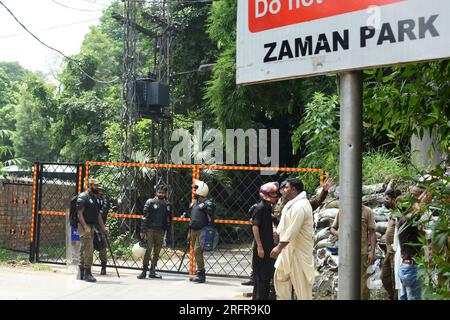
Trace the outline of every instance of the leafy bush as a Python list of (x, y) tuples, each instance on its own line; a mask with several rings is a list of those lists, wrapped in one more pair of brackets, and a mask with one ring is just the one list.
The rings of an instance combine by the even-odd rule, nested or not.
[[(327, 96), (322, 93), (317, 92), (311, 102), (306, 105), (305, 116), (299, 127), (295, 130), (292, 137), (293, 149), (294, 153), (301, 153), (306, 155), (299, 163), (299, 167), (312, 168), (321, 168), (330, 172), (332, 176), (337, 177), (339, 169), (339, 99), (337, 95)], [(309, 192), (313, 191), (319, 184), (319, 179), (311, 174), (299, 175), (306, 187)]]
[(393, 156), (392, 154), (385, 152), (380, 151), (376, 152), (369, 152), (363, 156), (363, 184), (372, 184), (386, 182), (392, 179), (396, 182), (396, 189), (406, 190), (407, 187), (412, 179), (414, 170), (407, 164), (403, 163), (400, 157)]
[(430, 173), (430, 179), (424, 182), (421, 187), (432, 194), (432, 198), (431, 202), (426, 204), (420, 212), (421, 218), (418, 222), (420, 228), (427, 229), (430, 231), (428, 235), (421, 238), (423, 254), (415, 258), (419, 265), (419, 277), (423, 283), (423, 298), (428, 300), (435, 299), (443, 299), (450, 300), (450, 229), (449, 225), (450, 207), (450, 176), (445, 176), (443, 168), (439, 168)]

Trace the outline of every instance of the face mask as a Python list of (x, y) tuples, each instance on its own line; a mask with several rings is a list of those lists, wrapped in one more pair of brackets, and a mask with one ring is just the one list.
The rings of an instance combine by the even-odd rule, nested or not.
[(390, 209), (392, 208), (390, 203), (388, 202), (384, 202), (384, 204), (385, 208)]
[(92, 189), (92, 193), (96, 194), (95, 195), (99, 194), (99, 190), (97, 189)]

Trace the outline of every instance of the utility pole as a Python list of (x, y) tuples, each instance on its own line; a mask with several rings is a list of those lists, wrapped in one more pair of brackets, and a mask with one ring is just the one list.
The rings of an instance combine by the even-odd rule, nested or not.
[[(155, 57), (155, 72), (157, 76), (157, 80), (170, 86), (171, 61), (170, 52), (172, 37), (171, 4), (171, 0), (162, 0), (160, 14), (159, 16), (154, 16), (144, 13), (144, 17), (156, 24), (161, 28), (161, 35), (156, 40), (156, 44)], [(170, 105), (168, 108), (164, 108), (161, 117), (155, 117), (152, 121), (152, 152), (154, 147), (154, 137), (155, 125), (158, 126), (158, 142), (156, 159), (156, 163), (161, 163), (165, 164), (170, 162), (169, 142), (173, 124), (172, 112), (172, 108)], [(158, 185), (163, 184), (167, 186), (169, 185), (169, 171), (167, 168), (162, 170), (157, 170), (157, 175), (156, 184)], [(159, 51), (159, 55), (156, 54)]]
[(361, 274), (361, 207), (362, 185), (362, 123), (363, 101), (362, 74), (360, 70), (352, 72), (346, 72), (340, 75), (340, 97), (341, 103), (340, 116), (340, 189), (339, 237), (338, 300), (360, 300)]
[[(121, 23), (125, 25), (125, 46), (124, 51), (126, 57), (124, 61), (124, 92), (128, 93), (127, 105), (126, 112), (122, 115), (123, 122), (126, 122), (128, 126), (127, 138), (122, 149), (122, 160), (131, 158), (133, 130), (132, 128), (137, 117), (135, 105), (135, 88), (128, 86), (136, 81), (135, 69), (135, 65), (127, 61), (127, 57), (135, 57), (136, 49), (135, 35), (136, 31), (146, 35), (154, 39), (155, 43), (154, 50), (154, 68), (149, 77), (164, 84), (170, 85), (170, 72), (171, 68), (170, 59), (170, 50), (172, 38), (171, 5), (171, 0), (163, 0), (154, 5), (159, 5), (158, 15), (151, 15), (147, 13), (143, 13), (144, 18), (159, 26), (161, 31), (156, 33), (136, 23), (136, 1), (130, 0), (126, 0), (125, 5), (126, 18), (114, 12), (111, 16)], [(151, 153), (151, 158), (157, 163), (170, 163), (169, 142), (173, 124), (172, 113), (172, 107), (163, 108), (163, 113), (151, 117), (152, 122), (150, 147)], [(169, 185), (169, 169), (158, 169), (156, 176), (156, 185), (164, 184)], [(155, 144), (157, 152), (156, 157), (154, 154)], [(133, 124), (128, 120), (132, 118), (134, 119)], [(131, 48), (135, 49), (131, 55)], [(134, 111), (134, 118), (130, 116)], [(158, 138), (154, 139), (157, 133)]]
[[(124, 38), (123, 49), (124, 55), (123, 64), (122, 87), (122, 94), (123, 106), (121, 116), (122, 121), (121, 124), (122, 131), (124, 135), (121, 146), (121, 162), (131, 162), (133, 159), (133, 155), (135, 140), (135, 124), (137, 119), (135, 86), (136, 72), (136, 31), (133, 25), (136, 20), (136, 2), (133, 0), (124, 0), (124, 21), (128, 22), (124, 24)], [(135, 174), (130, 174), (124, 166), (120, 175), (121, 185), (119, 206), (130, 210), (130, 214), (136, 214), (136, 194), (133, 183)]]

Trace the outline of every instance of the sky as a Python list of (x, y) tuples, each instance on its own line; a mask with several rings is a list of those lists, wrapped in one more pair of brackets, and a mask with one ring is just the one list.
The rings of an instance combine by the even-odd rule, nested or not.
[[(9, 8), (18, 19), (34, 34), (42, 41), (68, 55), (77, 54), (85, 35), (89, 32), (89, 26), (97, 24), (103, 10), (111, 0), (0, 0), (5, 5)], [(0, 61), (17, 62), (27, 69), (33, 71), (41, 71), (45, 76), (46, 80), (54, 82), (54, 75), (58, 72), (62, 58), (59, 54), (45, 47), (25, 31), (0, 3)]]

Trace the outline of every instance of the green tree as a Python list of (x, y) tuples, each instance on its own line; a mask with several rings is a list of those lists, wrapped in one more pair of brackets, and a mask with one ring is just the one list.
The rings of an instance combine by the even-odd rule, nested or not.
[(52, 152), (50, 146), (50, 129), (53, 112), (52, 94), (53, 95), (52, 88), (48, 86), (41, 80), (33, 76), (25, 83), (20, 92), (20, 96), (16, 116), (16, 130), (13, 135), (13, 142), (15, 154), (31, 162), (36, 161), (47, 161), (52, 159)]
[(65, 161), (73, 161), (77, 162), (88, 161), (104, 161), (108, 159), (108, 151), (103, 136), (109, 122), (116, 120), (114, 109), (105, 101), (97, 97), (94, 91), (80, 92), (80, 96), (63, 96), (59, 98), (58, 115), (58, 120), (52, 128), (53, 146), (55, 150), (60, 150), (58, 158)]
[(422, 137), (424, 128), (435, 129), (439, 136), (439, 142), (442, 148), (446, 149), (450, 142), (450, 60), (413, 64), (402, 66), (395, 66), (390, 68), (369, 70), (365, 72), (364, 110), (365, 116), (365, 126), (369, 128), (371, 137), (382, 142), (391, 144), (392, 147), (402, 152), (409, 150), (409, 139), (414, 133)]
[(420, 252), (413, 258), (419, 265), (418, 276), (422, 282), (422, 295), (424, 300), (450, 300), (450, 228), (449, 224), (450, 200), (450, 177), (445, 173), (445, 168), (438, 166), (434, 171), (421, 174), (424, 179), (420, 179), (419, 184), (425, 191), (428, 196), (421, 200), (414, 197), (408, 197), (402, 198), (399, 202), (399, 206), (401, 213), (407, 224), (416, 227), (420, 230), (426, 231), (420, 238), (420, 243), (415, 245), (420, 246)]
[[(224, 0), (213, 2), (208, 22), (208, 33), (219, 49), (219, 54), (213, 70), (212, 78), (207, 84), (205, 98), (215, 115), (217, 124), (222, 128), (279, 128), (281, 137), (290, 137), (299, 124), (304, 113), (306, 104), (311, 101), (315, 92), (322, 92), (326, 94), (336, 93), (335, 79), (331, 77), (318, 77), (310, 79), (301, 79), (249, 86), (236, 86), (235, 82), (236, 72), (236, 22), (237, 2), (232, 0)], [(280, 151), (280, 164), (288, 166), (297, 165), (300, 158), (304, 156), (303, 152), (298, 152), (295, 158), (292, 154), (292, 141), (286, 138)]]
[(5, 129), (14, 131), (15, 127), (15, 106), (17, 105), (21, 83), (26, 77), (31, 75), (32, 73), (22, 67), (16, 62), (0, 62), (0, 129)]
[[(99, 59), (90, 54), (82, 54), (71, 56), (71, 60), (65, 60), (65, 65), (62, 72), (59, 76), (59, 80), (62, 85), (64, 90), (63, 94), (67, 95), (68, 94), (80, 95), (82, 92), (87, 91), (93, 90), (96, 84), (94, 79), (97, 68), (99, 63)], [(79, 61), (77, 63), (72, 61)]]

